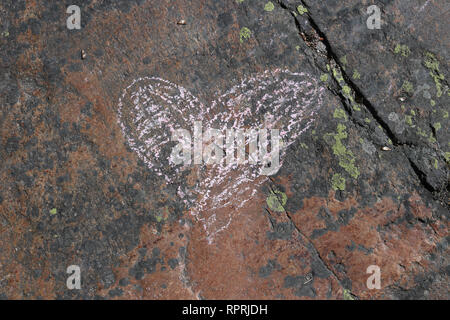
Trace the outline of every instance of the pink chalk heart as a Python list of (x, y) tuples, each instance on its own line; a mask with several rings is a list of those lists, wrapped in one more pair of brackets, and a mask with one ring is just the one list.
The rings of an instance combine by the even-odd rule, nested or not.
[[(212, 242), (215, 235), (228, 227), (240, 208), (255, 195), (260, 185), (268, 179), (268, 168), (261, 162), (253, 163), (248, 153), (248, 140), (244, 142), (247, 156), (242, 164), (227, 163), (225, 156), (220, 163), (208, 164), (175, 164), (171, 162), (171, 153), (176, 143), (172, 139), (173, 133), (180, 129), (185, 129), (193, 135), (194, 121), (201, 121), (203, 131), (210, 129), (217, 129), (222, 140), (226, 141), (226, 131), (232, 129), (255, 130), (259, 132), (263, 129), (278, 129), (281, 142), (279, 153), (279, 161), (281, 166), (288, 146), (295, 142), (297, 138), (311, 126), (322, 103), (322, 95), (324, 88), (320, 86), (317, 80), (305, 73), (296, 73), (285, 70), (276, 69), (249, 77), (219, 96), (207, 107), (186, 89), (170, 82), (156, 77), (145, 77), (136, 79), (124, 90), (119, 102), (118, 121), (129, 146), (147, 166), (168, 183), (178, 185), (178, 195), (190, 209), (190, 214), (203, 225), (208, 241)], [(197, 176), (197, 182), (189, 187), (185, 181), (194, 168)], [(203, 140), (202, 147), (206, 148), (212, 142)], [(194, 149), (192, 139), (187, 144)], [(274, 174), (278, 168), (273, 168), (270, 174)]]

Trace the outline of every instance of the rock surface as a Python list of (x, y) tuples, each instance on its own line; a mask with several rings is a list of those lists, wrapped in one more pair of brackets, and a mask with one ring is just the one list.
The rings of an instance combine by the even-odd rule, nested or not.
[[(446, 30), (450, 4), (440, 0), (394, 1), (198, 0), (193, 1), (85, 0), (81, 6), (81, 30), (69, 30), (66, 25), (68, 1), (7, 0), (0, 3), (0, 297), (10, 299), (193, 299), (449, 299), (449, 266), (448, 237), (450, 144), (449, 135), (449, 34)], [(179, 172), (166, 165), (155, 171), (135, 149), (125, 133), (138, 128), (139, 122), (126, 121), (128, 130), (121, 126), (120, 100), (136, 80), (155, 77), (167, 84), (154, 87), (153, 103), (159, 96), (159, 111), (147, 117), (153, 119), (175, 104), (180, 112), (169, 121), (199, 117), (212, 123), (218, 113), (233, 122), (247, 106), (252, 115), (242, 119), (245, 126), (254, 126), (269, 114), (280, 116), (278, 125), (286, 127), (289, 118), (270, 109), (278, 103), (287, 109), (311, 92), (305, 89), (291, 90), (295, 84), (285, 73), (305, 74), (314, 87), (315, 113), (301, 114), (302, 125), (288, 134), (300, 132), (287, 147), (280, 170), (270, 178), (254, 177), (244, 183), (236, 182), (241, 171), (229, 172), (229, 201), (222, 206), (214, 206), (224, 187), (197, 187), (217, 174), (212, 169), (193, 165)], [(81, 290), (68, 290), (66, 268), (71, 265), (80, 265), (82, 280)], [(375, 3), (381, 10), (381, 29), (367, 29), (367, 7)], [(367, 288), (368, 266), (377, 265), (381, 271), (381, 289)], [(169, 125), (161, 121), (153, 136), (167, 134)], [(173, 173), (172, 181), (157, 172)], [(161, 148), (161, 160), (169, 155)], [(132, 109), (132, 96), (126, 106)]]

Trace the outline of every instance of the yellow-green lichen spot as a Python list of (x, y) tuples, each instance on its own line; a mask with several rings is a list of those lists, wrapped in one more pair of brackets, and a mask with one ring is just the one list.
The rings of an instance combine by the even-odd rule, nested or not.
[(410, 126), (412, 126), (413, 125), (412, 116), (408, 115), (406, 115), (405, 118), (405, 122)]
[(352, 108), (356, 111), (361, 111), (361, 109), (358, 105), (354, 104), (353, 106), (352, 104)]
[(335, 190), (339, 190), (344, 191), (345, 189), (345, 178), (342, 177), (341, 174), (337, 173), (335, 174), (334, 174), (331, 181), (332, 183), (332, 188)]
[(300, 4), (297, 8), (297, 12), (298, 11), (300, 15), (304, 15), (303, 14), (308, 12), (307, 8), (306, 8), (301, 5)]
[(442, 127), (440, 122), (436, 122), (438, 123), (434, 123), (433, 126), (436, 131), (440, 130), (441, 128)]
[(348, 86), (343, 86), (342, 90), (344, 94), (349, 95), (350, 95), (351, 91), (351, 88)]
[(447, 163), (450, 163), (450, 152), (445, 152), (444, 156)]
[(344, 289), (343, 292), (343, 296), (344, 300), (355, 300), (354, 296), (351, 293), (348, 289)]
[(242, 27), (244, 28), (241, 28), (240, 33), (240, 42), (243, 43), (246, 39), (250, 38), (251, 34), (252, 34), (250, 29), (246, 27)]
[(394, 50), (394, 51), (395, 54), (399, 54), (404, 57), (408, 57), (410, 53), (410, 50), (408, 46), (404, 45), (397, 44)]
[(273, 3), (269, 1), (269, 2), (266, 3), (264, 7), (264, 10), (268, 12), (270, 12), (274, 10), (274, 5)]
[(329, 133), (324, 136), (325, 141), (332, 144), (333, 153), (338, 158), (340, 166), (355, 179), (359, 178), (360, 173), (358, 168), (355, 163), (356, 159), (352, 151), (346, 148), (342, 140), (347, 139), (346, 126), (340, 123), (339, 123), (337, 127), (337, 133)]
[(433, 79), (435, 83), (437, 94), (436, 92), (437, 97), (441, 97), (442, 95), (442, 91), (443, 87), (442, 83), (445, 79), (444, 75), (440, 72), (439, 67), (439, 62), (434, 54), (427, 52), (425, 55), (424, 63), (426, 67), (430, 70), (430, 74)]
[(345, 119), (346, 121), (347, 117), (346, 114), (344, 110), (340, 108), (336, 108), (334, 112), (333, 117), (339, 119)]
[(266, 200), (267, 204), (271, 210), (278, 212), (284, 212), (284, 205), (286, 204), (287, 200), (287, 195), (281, 191), (275, 190), (276, 191), (271, 191), (270, 195), (268, 196)]
[(410, 93), (414, 92), (413, 91), (413, 87), (412, 83), (406, 80), (406, 81), (403, 82), (402, 88), (405, 92)]
[(328, 79), (328, 74), (323, 74), (320, 76), (320, 80), (323, 82), (326, 82)]

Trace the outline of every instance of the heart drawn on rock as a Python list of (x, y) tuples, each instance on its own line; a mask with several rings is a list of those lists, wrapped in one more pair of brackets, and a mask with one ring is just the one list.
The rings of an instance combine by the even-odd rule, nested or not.
[[(253, 198), (261, 185), (269, 178), (261, 173), (266, 164), (250, 162), (251, 157), (246, 157), (244, 162), (239, 164), (226, 162), (224, 157), (220, 163), (208, 164), (175, 164), (171, 162), (171, 154), (176, 144), (172, 137), (176, 130), (183, 129), (192, 132), (196, 121), (200, 121), (204, 130), (212, 128), (218, 130), (222, 139), (226, 136), (227, 129), (242, 130), (278, 129), (280, 139), (279, 164), (281, 166), (288, 147), (311, 126), (322, 103), (323, 88), (310, 74), (292, 72), (275, 68), (247, 78), (220, 95), (207, 106), (191, 94), (187, 89), (157, 77), (144, 77), (134, 80), (123, 92), (119, 100), (118, 111), (118, 121), (129, 146), (155, 174), (162, 177), (167, 184), (178, 185), (177, 193), (192, 215), (204, 228), (207, 240), (211, 243), (216, 234), (226, 229), (247, 201)], [(213, 142), (204, 138), (200, 143), (204, 147)], [(245, 151), (248, 156), (249, 142), (245, 139)]]

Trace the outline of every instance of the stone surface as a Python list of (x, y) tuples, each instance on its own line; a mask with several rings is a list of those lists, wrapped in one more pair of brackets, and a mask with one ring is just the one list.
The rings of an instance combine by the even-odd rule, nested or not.
[[(450, 142), (449, 137), (449, 36), (445, 26), (450, 14), (448, 2), (435, 0), (400, 1), (314, 1), (198, 0), (194, 1), (86, 0), (81, 5), (81, 30), (68, 30), (66, 25), (68, 1), (7, 0), (0, 3), (0, 298), (13, 299), (428, 299), (449, 299), (448, 235)], [(155, 77), (180, 86), (198, 100), (190, 109), (180, 101), (181, 116), (189, 117), (198, 105), (209, 106), (232, 87), (247, 88), (231, 95), (249, 97), (205, 114), (205, 118), (231, 113), (233, 121), (241, 108), (250, 107), (254, 114), (244, 122), (249, 128), (271, 111), (272, 103), (256, 113), (255, 105), (266, 98), (251, 94), (252, 87), (238, 87), (245, 80), (268, 72), (274, 83), (284, 83), (279, 70), (307, 74), (322, 94), (309, 126), (287, 147), (281, 169), (271, 178), (254, 178), (236, 187), (228, 196), (231, 201), (223, 207), (197, 207), (196, 203), (220, 196), (221, 188), (195, 189), (207, 177), (214, 177), (214, 170), (192, 165), (169, 182), (141, 158), (130, 146), (120, 124), (119, 102), (125, 89), (138, 78)], [(373, 3), (381, 8), (382, 22), (380, 31), (366, 28), (367, 7)], [(82, 290), (67, 290), (67, 266), (80, 265), (82, 278)], [(366, 288), (367, 269), (372, 264), (381, 268), (381, 290)], [(216, 220), (207, 226), (217, 231), (212, 239), (205, 224), (212, 215)], [(277, 94), (271, 81), (260, 94)], [(231, 186), (242, 170), (230, 173)], [(201, 189), (184, 201), (182, 194)], [(257, 191), (245, 194), (248, 185)]]

